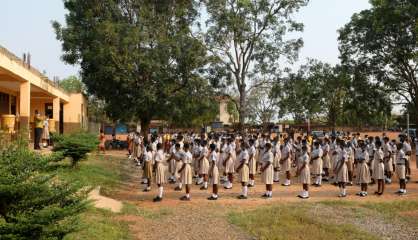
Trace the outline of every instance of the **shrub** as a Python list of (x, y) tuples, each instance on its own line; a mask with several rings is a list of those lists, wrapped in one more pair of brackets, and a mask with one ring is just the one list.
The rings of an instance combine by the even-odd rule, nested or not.
[(50, 161), (57, 160), (57, 155), (53, 157), (35, 153), (29, 150), (27, 143), (20, 141), (16, 143), (11, 143), (6, 146), (3, 145), (0, 151), (0, 239), (10, 240), (21, 239), (62, 239), (65, 235), (78, 229), (77, 217), (86, 207), (86, 192), (81, 190), (76, 185), (67, 183), (50, 172), (47, 171)]
[(78, 163), (80, 161), (85, 158), (87, 154), (97, 148), (99, 142), (97, 136), (82, 132), (78, 132), (80, 133), (76, 133), (65, 135), (54, 135), (53, 139), (54, 145), (53, 152), (62, 152), (63, 156), (71, 158), (72, 166), (75, 167)]

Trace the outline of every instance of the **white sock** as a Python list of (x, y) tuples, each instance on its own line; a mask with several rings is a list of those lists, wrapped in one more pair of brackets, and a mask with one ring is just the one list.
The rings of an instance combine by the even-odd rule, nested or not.
[(271, 198), (272, 195), (272, 191), (268, 191), (270, 192), (268, 193)]
[(274, 181), (279, 181), (279, 172), (274, 172)]
[(346, 189), (344, 188), (342, 188), (342, 194), (345, 195), (346, 195)]
[(309, 192), (307, 191), (305, 191), (305, 197), (309, 197)]
[(180, 188), (182, 188), (182, 183), (180, 181), (178, 184), (179, 189)]
[(186, 196), (188, 198), (190, 198), (190, 194), (187, 193)]
[(248, 187), (246, 184), (243, 188), (243, 195), (246, 196), (248, 195)]
[(207, 188), (208, 186), (208, 182), (204, 182), (204, 188)]
[(213, 199), (214, 198), (217, 198), (219, 196), (216, 194), (212, 194)]
[(322, 183), (322, 175), (319, 175), (318, 178), (318, 185), (321, 185)]
[(162, 186), (158, 188), (158, 193), (159, 191), (158, 195), (161, 199), (163, 196), (163, 187)]
[(148, 183), (148, 179), (144, 178), (146, 179), (143, 179), (143, 181), (146, 185)]
[(255, 180), (250, 179), (252, 180), (250, 180), (250, 185), (253, 186), (254, 186)]

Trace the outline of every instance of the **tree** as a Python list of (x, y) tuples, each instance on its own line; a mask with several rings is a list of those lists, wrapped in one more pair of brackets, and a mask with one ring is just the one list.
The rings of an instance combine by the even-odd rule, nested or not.
[(70, 76), (65, 79), (59, 81), (59, 86), (69, 93), (80, 93), (84, 92), (84, 87), (82, 81), (76, 76)]
[[(81, 64), (81, 75), (89, 93), (94, 95), (105, 102), (107, 114), (113, 119), (132, 120), (140, 119), (143, 131), (148, 131), (148, 126), (151, 120), (155, 118), (165, 120), (183, 108), (174, 108), (172, 104), (187, 96), (206, 96), (200, 93), (201, 89), (206, 89), (207, 80), (200, 78), (200, 68), (206, 64), (206, 51), (201, 41), (194, 37), (191, 29), (198, 14), (196, 10), (196, 1), (190, 1), (108, 0), (98, 1), (64, 0), (65, 7), (68, 11), (65, 28), (55, 21), (54, 25), (58, 39), (62, 41), (64, 54), (63, 59), (69, 64)], [(185, 101), (193, 99), (186, 97)]]
[(76, 185), (72, 183), (68, 183), (48, 171), (49, 163), (59, 160), (56, 157), (62, 158), (62, 155), (45, 156), (40, 154), (37, 154), (29, 150), (27, 142), (19, 140), (17, 143), (10, 144), (2, 144), (0, 150), (0, 239), (4, 240), (29, 239), (63, 239), (66, 234), (73, 232), (79, 228), (77, 216), (86, 208), (86, 192)]
[(209, 74), (214, 78), (211, 82), (222, 83), (227, 87), (227, 91), (238, 91), (239, 99), (236, 103), (239, 114), (239, 124), (243, 125), (247, 116), (247, 95), (253, 89), (259, 86), (272, 83), (280, 74), (279, 61), (284, 57), (290, 61), (296, 60), (299, 48), (303, 45), (302, 39), (294, 39), (286, 40), (285, 37), (288, 32), (303, 31), (303, 25), (292, 20), (292, 14), (307, 4), (308, 0), (263, 0), (259, 1), (241, 0), (205, 0), (208, 16), (207, 25), (208, 29), (204, 36), (211, 59)]
[(412, 106), (416, 121), (418, 125), (418, 81), (417, 77), (418, 63), (418, 54), (417, 39), (418, 26), (417, 22), (418, 10), (418, 6), (416, 0), (370, 0), (372, 8), (353, 15), (350, 22), (343, 27), (339, 32), (339, 40), (342, 63), (355, 69), (363, 74), (372, 76), (374, 81), (382, 84), (384, 88), (400, 97), (407, 105)]
[(279, 110), (278, 105), (278, 99), (274, 97), (271, 93), (271, 87), (260, 87), (252, 90), (249, 95), (248, 100), (248, 117), (251, 123), (257, 123), (265, 125), (273, 121), (278, 115)]

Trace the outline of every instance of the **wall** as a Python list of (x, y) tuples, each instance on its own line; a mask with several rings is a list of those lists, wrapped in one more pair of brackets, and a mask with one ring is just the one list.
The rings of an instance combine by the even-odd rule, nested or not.
[(83, 129), (87, 130), (88, 126), (87, 104), (87, 100), (83, 94), (71, 94), (69, 102), (66, 104), (64, 104), (64, 133), (68, 133), (76, 131)]

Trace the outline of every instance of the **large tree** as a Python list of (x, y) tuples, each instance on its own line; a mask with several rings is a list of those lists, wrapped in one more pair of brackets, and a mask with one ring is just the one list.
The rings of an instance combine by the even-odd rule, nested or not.
[[(86, 86), (88, 92), (105, 101), (107, 113), (114, 119), (140, 120), (143, 130), (147, 131), (149, 122), (154, 118), (165, 119), (172, 114), (181, 114), (173, 111), (182, 108), (173, 108), (173, 103), (178, 102), (178, 97), (192, 96), (197, 96), (204, 101), (210, 101), (207, 92), (202, 93), (202, 89), (207, 90), (207, 81), (199, 77), (199, 70), (205, 63), (206, 51), (201, 41), (192, 36), (192, 27), (198, 15), (195, 1), (176, 1), (172, 0), (162, 1), (140, 0), (64, 0), (65, 7), (69, 12), (66, 16), (66, 26), (61, 26), (58, 22), (54, 23), (58, 39), (62, 41), (64, 53), (63, 59), (70, 64), (80, 64), (82, 79)], [(182, 121), (187, 121), (194, 116), (182, 114)], [(194, 99), (187, 97), (183, 101)]]
[(280, 64), (285, 60), (291, 61), (295, 60), (299, 49), (303, 44), (301, 39), (290, 39), (285, 35), (290, 32), (303, 30), (303, 24), (294, 21), (292, 17), (294, 13), (307, 4), (308, 0), (261, 0), (257, 1), (245, 0), (206, 0), (206, 10), (208, 14), (207, 29), (205, 36), (206, 44), (212, 58), (209, 72), (215, 83), (222, 83), (226, 86), (233, 97), (238, 95), (237, 107), (239, 114), (239, 120), (241, 127), (247, 116), (247, 94), (256, 87), (271, 83), (280, 76)]
[(418, 66), (418, 44), (417, 40), (418, 24), (418, 4), (416, 0), (370, 0), (372, 8), (353, 15), (350, 22), (341, 29), (339, 39), (340, 45), (341, 57), (343, 64), (355, 69), (365, 75), (373, 76), (375, 82), (382, 84), (387, 90), (402, 98), (415, 116), (416, 122), (418, 125), (418, 80), (417, 76)]

